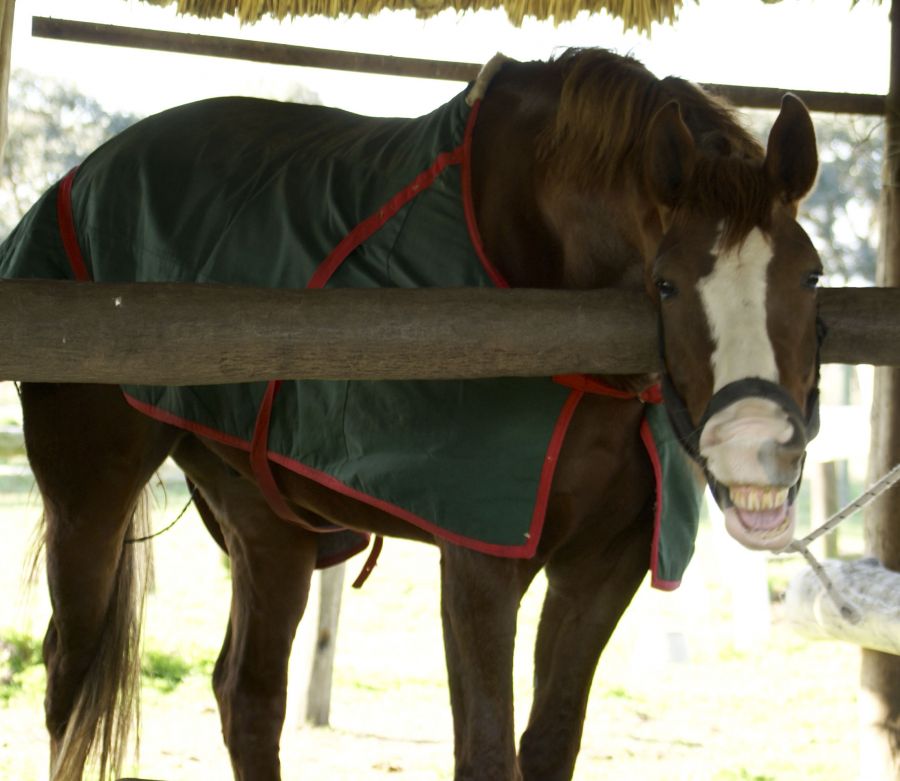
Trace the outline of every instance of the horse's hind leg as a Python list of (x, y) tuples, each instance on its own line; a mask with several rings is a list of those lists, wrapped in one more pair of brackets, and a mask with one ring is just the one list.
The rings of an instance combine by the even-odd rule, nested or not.
[(279, 742), (285, 714), (288, 666), (293, 637), (306, 605), (311, 575), (316, 562), (317, 536), (273, 515), (255, 485), (238, 474), (191, 436), (179, 443), (173, 457), (199, 489), (198, 506), (208, 526), (218, 524), (231, 560), (232, 604), (226, 637), (214, 673), (214, 688), (220, 711), (224, 739), (229, 751), (235, 776), (240, 781), (277, 781), (280, 777)]
[(22, 395), (25, 442), (32, 469), (44, 501), (47, 572), (53, 612), (44, 641), (44, 659), (47, 671), (46, 720), (51, 740), (51, 765), (56, 779), (78, 779), (92, 746), (100, 751), (101, 770), (116, 768), (126, 744), (129, 719), (121, 717), (136, 700), (139, 686), (138, 638), (141, 594), (136, 594), (138, 557), (150, 551), (123, 545), (141, 490), (166, 455), (177, 433), (128, 408), (119, 389), (107, 386), (23, 384)]

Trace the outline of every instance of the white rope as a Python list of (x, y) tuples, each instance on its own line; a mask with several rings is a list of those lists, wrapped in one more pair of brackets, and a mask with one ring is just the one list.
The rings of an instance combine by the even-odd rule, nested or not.
[(870, 504), (900, 481), (900, 462), (885, 475), (868, 488), (856, 499), (829, 518), (826, 522), (802, 539), (793, 541), (778, 553), (784, 554), (799, 553), (804, 557), (817, 576), (845, 620), (853, 624), (859, 623), (862, 618), (861, 612), (853, 605), (840, 595), (822, 566), (809, 550), (809, 545), (819, 537), (833, 530), (846, 518)]

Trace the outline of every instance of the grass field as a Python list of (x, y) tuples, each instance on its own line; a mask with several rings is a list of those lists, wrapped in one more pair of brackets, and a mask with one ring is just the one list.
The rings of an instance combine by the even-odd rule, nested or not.
[[(857, 777), (856, 699), (858, 651), (848, 645), (806, 642), (785, 625), (778, 602), (769, 604), (766, 583), (779, 584), (803, 564), (797, 560), (769, 561), (738, 549), (707, 523), (702, 530), (697, 554), (681, 589), (671, 595), (642, 588), (604, 655), (595, 681), (576, 778), (582, 781), (843, 781)], [(331, 729), (299, 727), (295, 715), (296, 692), (282, 742), (285, 779), (362, 780), (388, 778), (434, 781), (452, 778), (452, 733), (441, 646), (436, 552), (426, 547), (388, 540), (376, 571), (361, 591), (347, 591), (343, 605), (333, 695)], [(226, 625), (229, 589), (227, 567), (192, 510), (155, 543), (157, 577), (145, 624), (145, 679), (140, 761), (133, 768), (141, 777), (182, 781), (230, 778), (229, 762), (223, 746), (208, 676)], [(0, 738), (0, 779), (31, 781), (46, 778), (47, 754), (42, 720), (43, 672), (34, 653), (50, 611), (43, 582), (29, 592), (22, 588), (23, 566), (38, 508), (30, 478), (20, 458), (11, 455), (0, 472)], [(517, 724), (524, 724), (530, 700), (531, 650), (543, 583), (538, 581), (523, 603), (516, 663)], [(155, 492), (154, 528), (162, 527), (180, 511), (187, 494), (175, 480)], [(311, 640), (307, 633), (299, 638), (292, 687), (299, 689)]]

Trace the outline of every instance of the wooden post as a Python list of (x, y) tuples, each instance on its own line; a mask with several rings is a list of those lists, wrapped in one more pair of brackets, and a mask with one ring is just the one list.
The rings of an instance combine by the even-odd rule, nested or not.
[[(811, 511), (812, 529), (826, 521), (840, 509), (838, 493), (837, 466), (835, 460), (825, 462), (816, 462), (813, 466), (810, 485)], [(839, 527), (822, 537), (822, 554), (824, 558), (833, 559), (838, 557), (838, 541)]]
[(8, 88), (11, 64), (11, 49), (15, 0), (0, 0), (0, 165), (2, 165), (4, 150), (8, 133)]
[(305, 720), (315, 726), (328, 726), (330, 717), (331, 692), (338, 626), (346, 564), (341, 564), (322, 570), (319, 574), (320, 581), (318, 625), (306, 699)]
[[(862, 653), (860, 702), (861, 726), (861, 777), (869, 781), (898, 781), (900, 777), (900, 656), (865, 649)], [(886, 108), (885, 148), (881, 203), (881, 236), (877, 277), (880, 285), (900, 286), (900, 16), (900, 4), (891, 2), (891, 62), (890, 87)], [(869, 479), (873, 482), (900, 460), (900, 371), (896, 368), (878, 368), (876, 372), (872, 414), (872, 444), (869, 465)], [(866, 515), (866, 552), (878, 559), (885, 568), (900, 572), (900, 491), (892, 490), (870, 508)]]

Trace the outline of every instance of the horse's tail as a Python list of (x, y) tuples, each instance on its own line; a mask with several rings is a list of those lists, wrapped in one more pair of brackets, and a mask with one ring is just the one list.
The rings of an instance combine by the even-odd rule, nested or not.
[[(98, 773), (90, 776), (101, 780), (120, 777), (126, 756), (132, 722), (136, 728), (135, 748), (139, 742), (140, 700), (140, 631), (146, 597), (152, 578), (152, 547), (148, 541), (124, 545), (115, 579), (107, 617), (94, 658), (85, 675), (70, 716), (51, 774), (52, 781), (80, 781), (86, 763), (96, 764)], [(135, 507), (125, 539), (145, 537), (149, 530), (148, 502), (144, 493)]]

